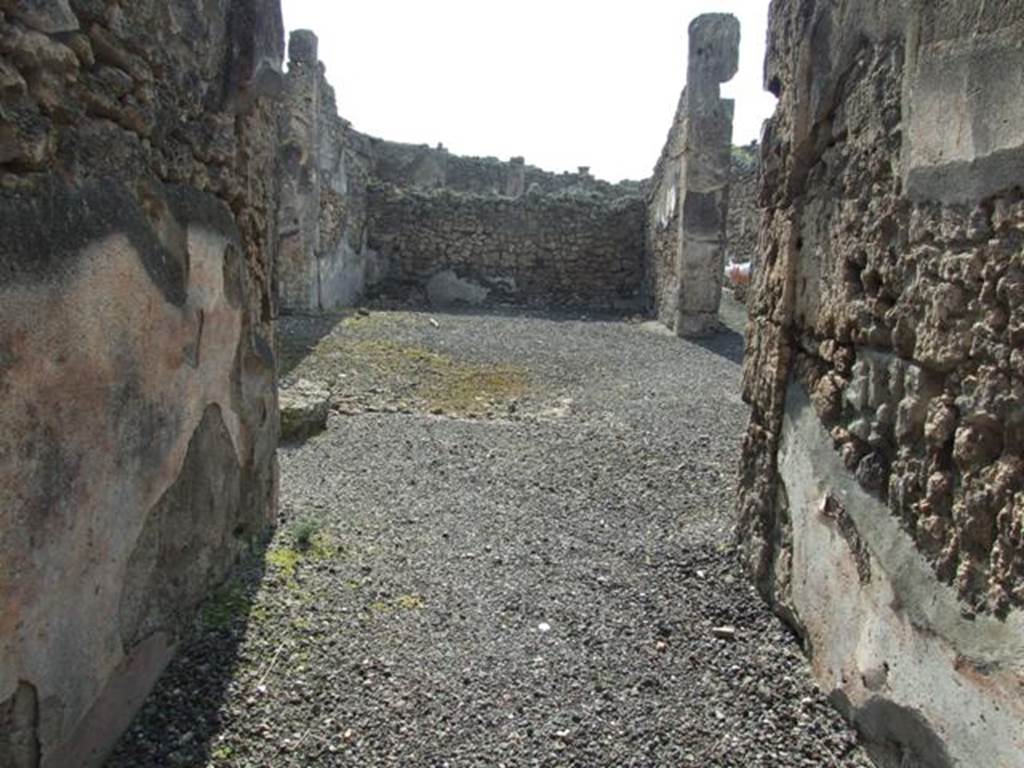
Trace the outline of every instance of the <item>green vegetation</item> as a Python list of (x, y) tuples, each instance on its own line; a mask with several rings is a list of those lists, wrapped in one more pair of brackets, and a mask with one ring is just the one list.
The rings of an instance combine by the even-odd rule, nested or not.
[(252, 604), (252, 598), (246, 594), (241, 584), (233, 580), (227, 583), (213, 593), (202, 605), (199, 612), (199, 619), (202, 626), (207, 629), (216, 630), (223, 630), (231, 626), (234, 621), (248, 614)]
[(415, 610), (423, 607), (425, 603), (424, 599), (419, 594), (408, 594), (398, 597), (394, 602), (395, 606), (402, 610)]
[(233, 747), (225, 745), (217, 748), (212, 751), (211, 756), (214, 760), (228, 760), (233, 756), (234, 752)]
[[(527, 391), (528, 379), (525, 369), (512, 366), (469, 363), (419, 347), (378, 339), (358, 339), (342, 334), (334, 334), (321, 340), (296, 371), (299, 376), (324, 382), (338, 391), (377, 390), (385, 400), (421, 411), (459, 416), (482, 416), (517, 399)], [(358, 377), (365, 386), (353, 386), (353, 377)]]
[(272, 548), (267, 554), (267, 562), (272, 566), (287, 579), (292, 579), (302, 556), (296, 549), (285, 546)]
[(304, 518), (296, 523), (293, 532), (294, 537), (297, 547), (304, 551), (309, 549), (313, 542), (313, 538), (319, 533), (322, 527), (322, 523), (312, 518)]
[(733, 146), (731, 153), (734, 164), (746, 171), (750, 171), (756, 168), (759, 162), (758, 148), (756, 144), (742, 146)]
[(425, 601), (423, 597), (418, 594), (412, 593), (399, 596), (388, 600), (376, 601), (370, 604), (369, 608), (369, 612), (374, 615), (394, 613), (401, 611), (411, 611), (418, 610), (424, 607)]
[(304, 518), (293, 524), (292, 528), (281, 536), (292, 544), (283, 544), (271, 548), (266, 554), (266, 562), (288, 581), (294, 579), (298, 567), (304, 561), (316, 562), (334, 558), (342, 549), (328, 531), (323, 530), (323, 522), (312, 518)]

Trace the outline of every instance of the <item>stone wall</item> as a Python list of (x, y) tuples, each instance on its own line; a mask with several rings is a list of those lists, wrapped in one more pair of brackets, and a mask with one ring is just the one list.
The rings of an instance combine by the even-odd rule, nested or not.
[(525, 162), (519, 157), (506, 163), (494, 158), (476, 158), (453, 155), (442, 146), (435, 147), (400, 143), (370, 138), (374, 161), (374, 176), (381, 182), (403, 188), (418, 189), (448, 188), (454, 191), (482, 195), (503, 195), (513, 197), (521, 195), (525, 190)]
[(310, 31), (296, 31), (290, 37), (285, 107), (281, 119), (282, 199), (279, 213), (280, 249), (277, 286), (283, 310), (314, 313), (354, 305), (368, 286), (378, 280), (383, 269), (376, 254), (367, 247), (367, 188), (371, 174), (376, 172), (377, 156), (372, 140), (356, 132), (338, 114), (334, 91), (326, 79), (324, 66), (318, 59), (318, 38)]
[(759, 190), (759, 168), (760, 148), (756, 142), (745, 147), (733, 147), (729, 195), (729, 206), (727, 218), (727, 263), (754, 263), (757, 259), (757, 245), (761, 214), (758, 198)]
[(0, 1), (0, 392), (0, 765), (12, 768), (95, 766), (127, 723), (167, 661), (199, 600), (262, 533), (275, 512), (277, 415), (272, 330), (276, 192), (276, 109), (267, 99), (280, 89), (283, 34), (278, 4), (269, 0), (134, 0), (130, 3), (71, 0)]
[(753, 413), (744, 448), (740, 509), (741, 540), (758, 585), (806, 638), (817, 680), (858, 725), (885, 766), (1020, 766), (1024, 709), (1024, 312), (1024, 80), (1004, 74), (1024, 72), (1024, 4), (975, 0), (861, 3), (775, 0), (772, 5), (765, 84), (781, 99), (762, 148), (762, 262), (751, 307), (744, 391)]
[(659, 320), (681, 336), (699, 336), (716, 331), (725, 265), (726, 235), (731, 167), (733, 101), (720, 98), (720, 85), (733, 77), (737, 71), (740, 27), (735, 17), (725, 14), (706, 14), (694, 19), (689, 28), (689, 57), (687, 79), (667, 141), (647, 190), (646, 277), (645, 285), (647, 304)]
[(390, 265), (390, 281), (425, 287), (432, 302), (459, 300), (475, 303), (495, 301), (595, 307), (621, 311), (639, 306), (644, 238), (644, 203), (638, 196), (610, 200), (599, 195), (529, 193), (517, 199), (494, 196), (469, 195), (446, 190), (425, 191), (380, 184), (371, 187), (370, 208), (371, 247), (380, 252)]
[(593, 177), (585, 166), (574, 172), (553, 173), (529, 164), (521, 156), (504, 161), (491, 157), (475, 157), (454, 155), (442, 146), (432, 148), (426, 145), (403, 144), (369, 137), (374, 163), (374, 174), (379, 181), (404, 188), (429, 189), (444, 188), (457, 192), (479, 195), (499, 195), (516, 198), (530, 190), (550, 194), (563, 192), (594, 193), (614, 198), (640, 194), (641, 182), (623, 181), (615, 184)]
[(681, 227), (679, 202), (681, 171), (682, 136), (686, 104), (684, 92), (680, 98), (667, 141), (653, 173), (646, 200), (645, 269), (645, 303), (659, 321), (667, 327), (674, 328), (678, 304), (678, 283), (676, 261), (681, 245)]
[(562, 304), (620, 310), (639, 307), (640, 281), (644, 256), (642, 187), (637, 181), (612, 184), (594, 178), (585, 167), (577, 173), (550, 173), (526, 164), (522, 157), (509, 160), (456, 156), (444, 148), (391, 142), (361, 134), (338, 115), (334, 93), (317, 58), (317, 38), (311, 31), (292, 34), (282, 130), (284, 177), (280, 215), (279, 293), (283, 310), (315, 313), (355, 305), (369, 292), (397, 290), (405, 296), (425, 292), (432, 301), (480, 303), (498, 301), (532, 304)]

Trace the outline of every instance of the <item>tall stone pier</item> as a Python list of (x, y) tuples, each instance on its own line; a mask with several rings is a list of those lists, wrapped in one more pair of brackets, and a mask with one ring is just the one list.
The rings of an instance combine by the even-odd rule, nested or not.
[(740, 26), (736, 18), (727, 14), (706, 14), (695, 19), (689, 27), (689, 56), (687, 80), (667, 143), (654, 173), (648, 216), (648, 263), (647, 286), (649, 300), (659, 319), (680, 336), (700, 336), (716, 329), (724, 273), (734, 102), (720, 98), (720, 87), (737, 73)]

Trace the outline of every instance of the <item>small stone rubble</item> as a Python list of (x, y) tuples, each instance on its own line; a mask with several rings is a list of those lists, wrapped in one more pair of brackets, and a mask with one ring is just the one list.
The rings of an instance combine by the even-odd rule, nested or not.
[[(145, 765), (322, 766), (587, 766), (593, 768), (688, 766), (694, 768), (822, 766), (869, 768), (853, 732), (810, 682), (799, 643), (748, 585), (731, 544), (730, 499), (720, 490), (734, 481), (734, 453), (745, 421), (732, 333), (699, 346), (647, 332), (640, 324), (559, 314), (376, 312), (323, 325), (325, 318), (291, 318), (281, 325), (284, 365), (306, 349), (286, 376), (345, 375), (348, 394), (379, 405), (332, 416), (328, 432), (282, 452), (282, 520), (261, 567), (253, 564), (204, 607), (194, 635), (121, 745), (108, 768)], [(456, 369), (525, 371), (525, 388), (500, 398), (484, 379), (465, 391), (464, 401), (490, 400), (489, 412), (464, 415), (449, 405), (438, 415), (430, 397), (418, 401), (402, 381), (429, 383), (444, 358)], [(405, 353), (377, 359), (389, 378), (351, 373), (371, 368), (333, 355), (361, 344)]]

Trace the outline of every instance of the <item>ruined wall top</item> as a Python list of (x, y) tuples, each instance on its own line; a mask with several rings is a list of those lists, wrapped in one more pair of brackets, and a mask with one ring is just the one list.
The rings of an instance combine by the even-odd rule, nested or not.
[(576, 172), (551, 172), (527, 163), (523, 156), (515, 156), (506, 161), (493, 157), (462, 156), (451, 152), (442, 144), (434, 146), (391, 141), (359, 132), (346, 120), (337, 115), (331, 88), (323, 65), (318, 58), (318, 37), (312, 30), (295, 30), (290, 35), (288, 49), (290, 66), (305, 77), (319, 78), (321, 119), (341, 121), (345, 128), (344, 142), (347, 148), (360, 155), (367, 166), (366, 171), (377, 181), (399, 187), (425, 190), (442, 189), (463, 194), (484, 196), (521, 197), (529, 191), (545, 195), (572, 194), (594, 195), (612, 200), (623, 197), (636, 197), (642, 193), (642, 182), (625, 180), (614, 183), (594, 177), (589, 166), (579, 166)]
[(288, 45), (289, 61), (291, 65), (302, 64), (315, 66), (318, 62), (318, 47), (319, 43), (317, 35), (312, 30), (296, 30), (291, 32)]
[(687, 82), (687, 91), (690, 100), (717, 100), (720, 93), (720, 85), (732, 79), (738, 71), (739, 58), (740, 26), (738, 19), (730, 14), (715, 13), (700, 15), (692, 21), (689, 27), (689, 52)]

